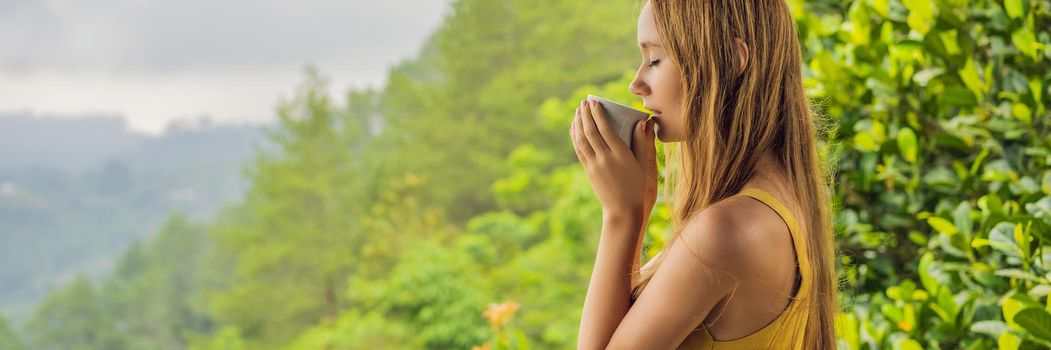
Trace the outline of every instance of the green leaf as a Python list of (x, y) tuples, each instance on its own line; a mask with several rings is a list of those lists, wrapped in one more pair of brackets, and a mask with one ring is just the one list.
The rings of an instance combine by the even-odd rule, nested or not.
[(851, 28), (850, 33), (851, 42), (856, 45), (861, 46), (870, 44), (870, 36), (872, 32), (871, 25), (866, 9), (863, 2), (855, 2), (851, 7), (848, 14), (850, 19), (849, 23)]
[(959, 205), (953, 210), (953, 220), (954, 226), (961, 230), (963, 234), (969, 237), (972, 232), (972, 230), (971, 207), (970, 203), (966, 201), (961, 201)]
[(1029, 280), (1037, 283), (1044, 282), (1045, 280), (1031, 273), (1018, 269), (1010, 268), (1012, 269), (1001, 269), (996, 271), (995, 274), (998, 276), (1013, 278)]
[(941, 75), (945, 72), (945, 69), (940, 67), (929, 67), (921, 70), (913, 75), (913, 79), (916, 83), (922, 87), (926, 87), (931, 80)]
[(946, 235), (951, 237), (956, 234), (958, 230), (953, 223), (946, 219), (939, 217), (934, 216), (927, 218), (927, 223), (938, 232)]
[(859, 150), (871, 152), (875, 152), (879, 150), (879, 145), (872, 136), (869, 132), (860, 132), (855, 134), (853, 139), (856, 146)]
[(1013, 223), (1004, 221), (997, 224), (990, 232), (988, 237), (989, 243), (993, 248), (1010, 256), (1020, 257), (1017, 245), (1013, 238), (1015, 226)]
[(1035, 36), (1033, 32), (1026, 28), (1019, 28), (1011, 33), (1011, 40), (1020, 51), (1025, 54), (1036, 60), (1038, 57), (1038, 44)]
[(969, 329), (973, 332), (989, 335), (995, 338), (1000, 336), (1003, 333), (1008, 331), (1009, 327), (1004, 322), (997, 320), (987, 320), (983, 321), (974, 322)]
[(1003, 299), (1001, 307), (1002, 309), (1003, 318), (1007, 325), (1013, 328), (1020, 328), (1015, 319), (1013, 318), (1022, 310), (1031, 307), (1037, 307), (1039, 306), (1030, 296), (1023, 294), (1013, 294), (1010, 298)]
[(921, 35), (925, 35), (932, 27), (934, 18), (934, 10), (930, 0), (903, 0), (902, 2), (909, 11), (907, 22), (910, 27)]
[(998, 350), (1017, 350), (1021, 343), (1021, 341), (1018, 336), (1008, 332), (1005, 332), (1000, 335), (998, 339)]
[(1051, 285), (1041, 284), (1036, 286), (1029, 290), (1028, 294), (1036, 298), (1042, 298), (1048, 296), (1051, 292)]
[(901, 309), (892, 304), (882, 304), (880, 309), (883, 314), (888, 318), (896, 323), (902, 321), (904, 317)]
[(968, 58), (962, 67), (958, 71), (958, 73), (965, 86), (974, 93), (976, 98), (981, 102), (984, 98), (985, 86), (981, 78), (979, 77), (976, 65), (972, 58), (968, 57)]
[(930, 271), (934, 262), (934, 255), (930, 252), (925, 252), (920, 259), (918, 271), (921, 284), (928, 292), (935, 293), (938, 289), (938, 284), (934, 277), (931, 275)]
[(958, 43), (958, 36), (956, 30), (947, 30), (949, 31), (944, 31), (939, 34), (940, 40), (941, 38), (941, 43), (945, 50), (946, 55), (951, 56), (957, 55), (961, 53), (961, 49)]
[(1029, 81), (1029, 90), (1034, 99), (1034, 100), (1037, 103), (1038, 111), (1043, 104), (1042, 99), (1042, 84), (1041, 80), (1037, 77), (1032, 77)]
[(1003, 205), (999, 197), (994, 193), (986, 194), (979, 198), (978, 203), (979, 208), (982, 210), (984, 216), (988, 216), (992, 214), (998, 214), (1003, 212)]
[(1022, 256), (1027, 258), (1030, 254), (1029, 249), (1030, 248), (1029, 241), (1029, 236), (1026, 231), (1021, 223), (1017, 223), (1014, 230), (1013, 237), (1016, 244)]
[(1013, 181), (1018, 179), (1018, 175), (1004, 159), (998, 159), (991, 162), (984, 166), (984, 171), (981, 177), (982, 180), (989, 181)]
[(1051, 341), (1051, 314), (1042, 308), (1038, 307), (1029, 307), (1018, 312), (1014, 317), (1014, 321), (1023, 328), (1027, 330), (1031, 334), (1041, 339)]
[(1027, 203), (1025, 206), (1026, 210), (1029, 214), (1033, 215), (1034, 218), (1041, 219), (1051, 225), (1051, 196), (1046, 196), (1041, 199), (1033, 203)]
[(1012, 106), (1012, 115), (1017, 119), (1023, 122), (1027, 123), (1031, 122), (1032, 113), (1029, 107), (1024, 104), (1020, 103), (1014, 103)]
[(933, 168), (929, 168), (922, 178), (922, 181), (929, 186), (936, 187), (954, 188), (958, 181), (958, 180), (954, 173), (949, 169), (943, 166), (936, 166)]
[(897, 142), (899, 150), (904, 159), (911, 163), (917, 163), (917, 140), (916, 135), (911, 128), (904, 127), (899, 130), (897, 137)]
[(889, 16), (889, 0), (873, 0), (872, 5), (873, 9), (881, 16), (885, 18)]
[(991, 267), (986, 264), (980, 262), (976, 262), (971, 265), (970, 271), (972, 276), (983, 285), (993, 287), (1001, 286), (1005, 284), (1002, 278), (999, 278), (992, 272)]
[(895, 345), (895, 349), (906, 350), (924, 350), (921, 344), (915, 340), (908, 338), (901, 338)]
[[(950, 323), (955, 324), (956, 317), (960, 310), (960, 306), (957, 303), (949, 287), (945, 284), (940, 284), (937, 295), (937, 303), (932, 305), (937, 305), (948, 314), (949, 317), (944, 318), (945, 321)], [(962, 302), (966, 305), (966, 300)]]
[(1022, 0), (1004, 0), (1004, 6), (1007, 13), (1011, 18), (1021, 18), (1024, 16), (1025, 12), (1023, 7)]
[(1041, 184), (1041, 191), (1042, 191), (1047, 194), (1051, 195), (1051, 170), (1049, 170), (1044, 173)]

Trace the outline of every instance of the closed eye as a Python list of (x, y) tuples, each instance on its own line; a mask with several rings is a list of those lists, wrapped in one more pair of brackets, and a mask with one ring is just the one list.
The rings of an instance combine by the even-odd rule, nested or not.
[(649, 66), (652, 67), (656, 65), (662, 60), (659, 59), (654, 60), (650, 61)]

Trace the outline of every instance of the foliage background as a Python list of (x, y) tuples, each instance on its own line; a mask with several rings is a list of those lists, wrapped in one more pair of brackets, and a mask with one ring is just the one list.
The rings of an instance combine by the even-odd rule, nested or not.
[[(590, 1), (460, 0), (418, 56), (393, 68), (382, 91), (350, 90), (340, 102), (325, 93), (328, 82), (318, 68), (308, 65), (296, 94), (279, 103), (280, 124), (268, 131), (275, 149), (260, 150), (245, 170), (252, 182), (246, 197), (210, 222), (198, 222), (174, 213), (154, 239), (131, 246), (114, 274), (97, 286), (82, 278), (49, 296), (23, 326), (0, 320), (0, 349), (60, 349), (459, 348), (574, 348), (581, 307), (596, 248), (600, 209), (572, 151), (566, 129), (577, 101), (589, 93), (642, 106), (626, 89), (640, 60), (634, 43), (639, 1)], [(805, 84), (818, 112), (834, 121), (822, 146), (835, 173), (835, 217), (843, 309), (836, 321), (841, 349), (1022, 349), (1051, 347), (1051, 139), (1046, 104), (1051, 94), (1051, 1), (873, 0), (789, 0), (804, 48)], [(646, 260), (662, 246), (668, 227), (668, 204), (660, 197), (643, 242)]]

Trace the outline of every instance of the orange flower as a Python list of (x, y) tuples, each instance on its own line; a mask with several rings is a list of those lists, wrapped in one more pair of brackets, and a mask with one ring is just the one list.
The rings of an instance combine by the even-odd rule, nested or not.
[(488, 309), (482, 313), (489, 321), (492, 329), (496, 330), (500, 328), (510, 320), (513, 316), (514, 312), (518, 309), (519, 305), (516, 301), (511, 300), (500, 304), (490, 303)]
[(473, 346), (471, 350), (489, 350), (490, 343), (489, 345), (488, 341), (480, 346)]

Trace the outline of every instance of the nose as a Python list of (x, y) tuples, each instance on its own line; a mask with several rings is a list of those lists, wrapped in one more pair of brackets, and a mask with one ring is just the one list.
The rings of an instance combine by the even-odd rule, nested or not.
[(649, 90), (645, 83), (639, 78), (638, 73), (636, 75), (629, 85), (629, 90), (633, 95), (643, 96), (649, 93)]

